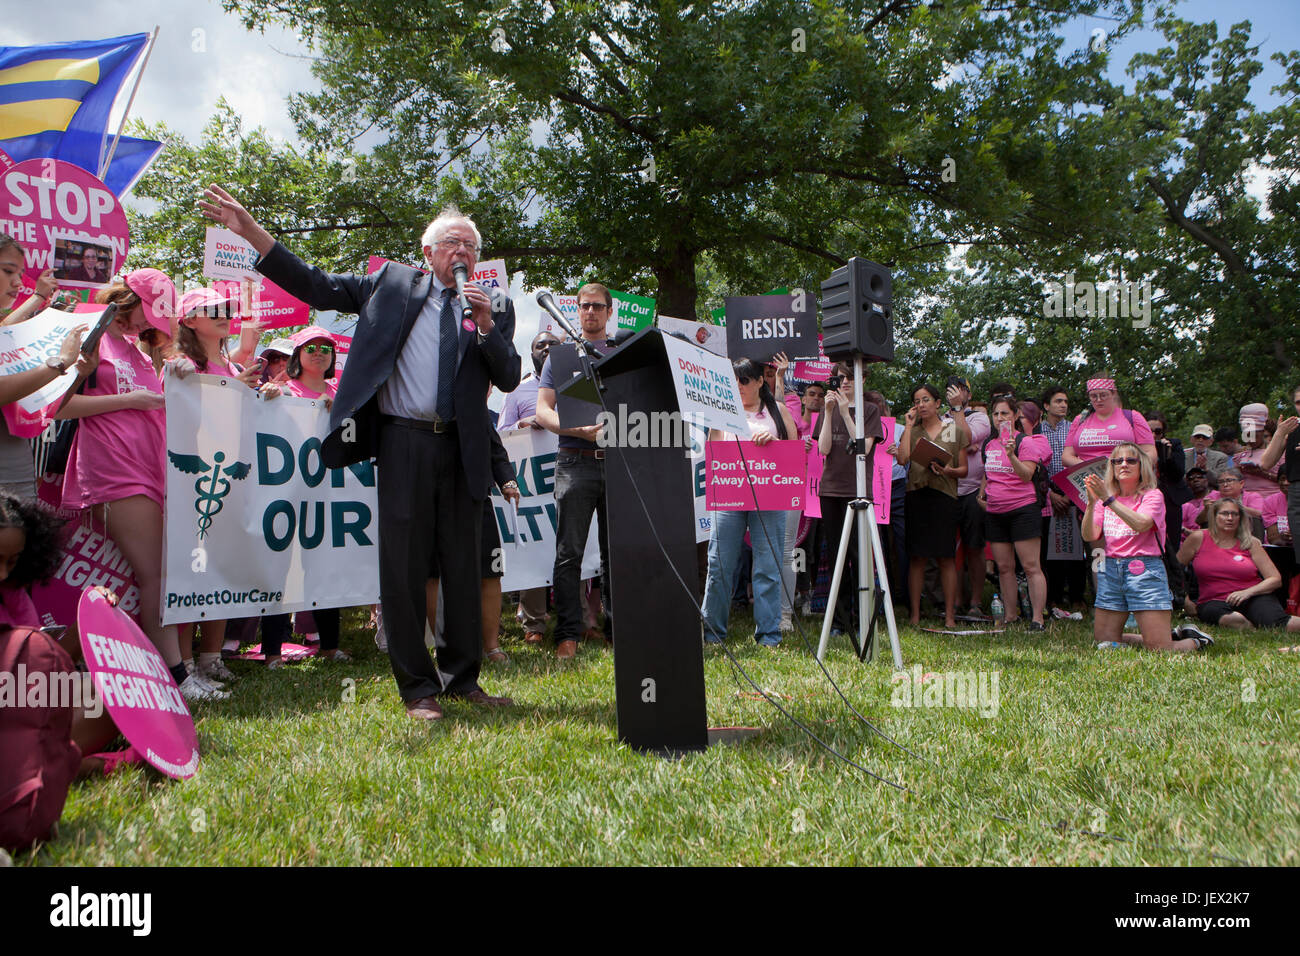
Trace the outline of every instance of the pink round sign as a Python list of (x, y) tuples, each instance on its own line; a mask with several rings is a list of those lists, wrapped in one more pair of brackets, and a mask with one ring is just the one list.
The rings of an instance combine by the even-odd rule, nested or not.
[(45, 269), (52, 268), (61, 288), (97, 289), (106, 286), (123, 265), (129, 246), (129, 229), (124, 209), (118, 197), (98, 178), (74, 164), (50, 158), (34, 158), (15, 164), (0, 172), (0, 226), (24, 246), (28, 276), (34, 280)]
[(164, 661), (144, 633), (125, 612), (113, 606), (100, 592), (88, 589), (81, 596), (77, 619), (83, 653), (97, 690), (122, 735), (160, 772), (181, 779), (193, 776), (199, 761), (198, 741), (192, 717)]

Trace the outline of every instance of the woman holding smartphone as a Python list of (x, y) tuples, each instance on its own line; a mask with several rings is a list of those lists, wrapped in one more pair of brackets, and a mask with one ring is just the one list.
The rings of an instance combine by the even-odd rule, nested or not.
[(1018, 557), (1028, 579), (1032, 618), (1028, 629), (1032, 632), (1045, 631), (1046, 581), (1040, 562), (1041, 520), (1043, 505), (1039, 500), (1034, 480), (1036, 471), (1046, 468), (1051, 459), (1051, 448), (1044, 436), (1026, 435), (1015, 424), (1020, 420), (1018, 404), (1014, 398), (1004, 396), (995, 400), (990, 411), (994, 432), (983, 444), (984, 475), (979, 501), (985, 508), (985, 538), (990, 543), (1007, 609), (1006, 624), (1019, 620), (1019, 603), (1015, 597), (1017, 593), (1016, 562)]

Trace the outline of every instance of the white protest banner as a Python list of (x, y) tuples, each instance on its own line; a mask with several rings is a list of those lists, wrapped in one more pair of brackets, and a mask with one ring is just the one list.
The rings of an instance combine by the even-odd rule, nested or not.
[(662, 340), (666, 350), (682, 417), (685, 421), (747, 436), (750, 429), (741, 403), (739, 388), (730, 362), (726, 357), (716, 355), (700, 347), (671, 336), (663, 336)]
[[(0, 375), (9, 375), (39, 367), (49, 358), (59, 354), (63, 341), (73, 328), (83, 324), (93, 328), (103, 310), (103, 306), (96, 306), (94, 312), (69, 313), (49, 307), (21, 324), (0, 328)], [(71, 369), (41, 388), (19, 400), (18, 404), (25, 412), (36, 413), (60, 397), (75, 382), (75, 371)]]
[(196, 373), (181, 380), (169, 375), (164, 384), (167, 419), (167, 501), (163, 594), (163, 622), (167, 624), (376, 603), (379, 594), (377, 501), (373, 463), (367, 461), (341, 469), (326, 469), (320, 458), (320, 443), (329, 423), (322, 401), (285, 396), (266, 401), (238, 381)]
[(685, 335), (703, 348), (717, 355), (728, 356), (725, 327), (661, 315), (656, 318), (656, 323), (663, 331)]
[(260, 256), (248, 242), (229, 230), (220, 227), (210, 226), (206, 228), (203, 273), (210, 278), (239, 279), (246, 277), (261, 277), (254, 266)]
[[(514, 591), (552, 585), (556, 546), (557, 511), (554, 493), (558, 438), (552, 432), (530, 428), (506, 430), (500, 433), (515, 472), (521, 498), (516, 514), (514, 506), (505, 500), (494, 485), (492, 492), (492, 502), (502, 543), (503, 574), (502, 591)], [(583, 580), (599, 575), (598, 518), (593, 514), (582, 563)]]

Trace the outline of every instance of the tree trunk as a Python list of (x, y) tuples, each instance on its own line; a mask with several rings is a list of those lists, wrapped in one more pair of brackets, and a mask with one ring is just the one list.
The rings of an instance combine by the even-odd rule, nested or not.
[(659, 284), (656, 299), (656, 309), (659, 313), (680, 319), (697, 320), (696, 305), (698, 293), (695, 270), (695, 251), (678, 248), (673, 250), (668, 258), (655, 264), (655, 273)]

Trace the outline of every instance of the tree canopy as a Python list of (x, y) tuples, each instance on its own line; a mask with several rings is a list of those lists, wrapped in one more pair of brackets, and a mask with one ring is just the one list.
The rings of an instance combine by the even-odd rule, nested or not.
[[(1168, 48), (1131, 57), (1129, 89), (1105, 79), (1110, 59), (1147, 13), (1141, 1), (1027, 4), (754, 0), (680, 5), (642, 0), (605, 7), (583, 2), (429, 4), (420, 0), (225, 0), (252, 27), (286, 23), (314, 43), (321, 93), (294, 95), (290, 108), (307, 148), (275, 146), (222, 109), (197, 147), (178, 143), (136, 189), (156, 201), (141, 255), (176, 237), (202, 235), (191, 201), (203, 181), (222, 179), (291, 247), (327, 267), (360, 269), (370, 253), (412, 262), (419, 231), (438, 207), (453, 201), (472, 214), (486, 237), (485, 254), (526, 270), (531, 283), (571, 286), (584, 277), (653, 296), (665, 315), (700, 316), (726, 294), (752, 294), (778, 285), (811, 288), (851, 255), (869, 256), (894, 268), (899, 360), (872, 377), (897, 399), (908, 384), (966, 363), (982, 385), (1003, 377), (1031, 390), (1057, 380), (1079, 395), (1083, 367), (1113, 371), (1138, 407), (1160, 404), (1174, 423), (1228, 420), (1243, 401), (1273, 398), (1290, 380), (1297, 341), (1290, 315), (1296, 272), (1295, 191), (1300, 53), (1282, 54), (1284, 103), (1263, 113), (1249, 101), (1249, 83), (1261, 67), (1246, 23), (1226, 31), (1155, 12)], [(1111, 315), (1045, 316), (1046, 289), (1069, 278), (1079, 282), (1148, 284), (1153, 296), (1150, 325)], [(1083, 15), (1108, 24), (1105, 40), (1070, 49), (1062, 36)], [(1247, 190), (1253, 175), (1268, 179), (1267, 212)]]

